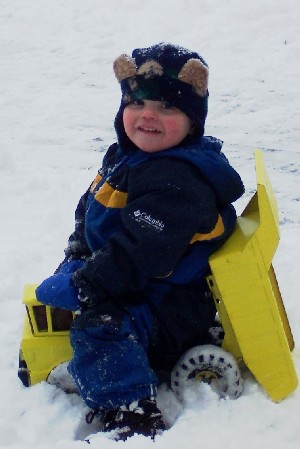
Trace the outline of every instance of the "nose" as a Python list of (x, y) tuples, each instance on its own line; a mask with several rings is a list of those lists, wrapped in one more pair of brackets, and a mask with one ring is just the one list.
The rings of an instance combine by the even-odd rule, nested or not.
[(150, 105), (145, 105), (142, 112), (142, 117), (146, 119), (155, 119), (157, 114), (156, 113), (155, 109)]

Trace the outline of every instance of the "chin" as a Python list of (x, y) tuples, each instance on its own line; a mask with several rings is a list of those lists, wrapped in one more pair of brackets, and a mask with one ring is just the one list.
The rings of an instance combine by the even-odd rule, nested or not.
[(158, 151), (162, 151), (166, 148), (160, 148), (162, 147), (156, 148), (140, 147), (139, 148), (140, 150), (144, 152), (151, 153), (160, 152)]

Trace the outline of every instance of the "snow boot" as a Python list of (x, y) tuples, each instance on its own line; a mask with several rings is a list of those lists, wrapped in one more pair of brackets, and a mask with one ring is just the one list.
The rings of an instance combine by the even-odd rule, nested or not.
[(128, 406), (122, 406), (115, 410), (109, 410), (103, 414), (101, 420), (104, 425), (103, 432), (113, 432), (112, 435), (115, 440), (122, 440), (124, 441), (135, 434), (139, 434), (149, 437), (154, 440), (155, 436), (162, 434), (166, 428), (162, 418), (161, 412), (158, 408), (156, 402), (153, 398), (146, 398), (132, 403)]

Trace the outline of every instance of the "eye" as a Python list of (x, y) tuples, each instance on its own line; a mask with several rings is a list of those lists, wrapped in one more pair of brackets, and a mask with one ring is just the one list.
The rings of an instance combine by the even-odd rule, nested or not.
[(135, 107), (140, 107), (144, 106), (144, 101), (139, 99), (135, 100), (132, 100), (128, 105), (128, 106)]
[(170, 110), (170, 109), (174, 109), (174, 107), (168, 102), (162, 102), (161, 104), (163, 109)]

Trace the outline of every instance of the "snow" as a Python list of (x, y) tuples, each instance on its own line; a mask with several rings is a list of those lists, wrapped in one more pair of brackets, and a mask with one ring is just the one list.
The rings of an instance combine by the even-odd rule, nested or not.
[[(107, 2), (96, 0), (1, 0), (0, 87), (1, 102), (0, 195), (1, 218), (0, 345), (1, 380), (0, 447), (14, 449), (79, 449), (89, 447), (82, 440), (93, 429), (83, 423), (86, 408), (76, 395), (67, 395), (54, 386), (43, 383), (26, 390), (16, 376), (24, 310), (21, 300), (24, 284), (39, 282), (52, 273), (62, 258), (67, 238), (73, 228), (74, 212), (78, 200), (96, 174), (106, 148), (114, 139), (113, 121), (120, 99), (119, 87), (113, 75), (112, 62), (120, 54), (162, 41), (173, 42), (199, 52), (210, 65), (210, 99), (206, 133), (226, 141), (223, 149), (246, 183), (246, 195), (235, 205), (240, 212), (255, 188), (253, 150), (262, 148), (280, 210), (281, 240), (274, 262), (281, 290), (296, 342), (293, 358), (299, 372), (300, 308), (298, 300), (300, 285), (298, 272), (300, 213), (299, 209), (300, 139), (299, 112), (300, 39), (299, 30), (300, 4), (298, 0), (254, 0), (250, 2), (214, 0), (111, 0)], [(220, 400), (206, 384), (187, 395), (185, 406), (181, 407), (172, 393), (164, 389), (160, 391), (159, 400), (167, 421), (173, 427), (156, 440), (155, 447), (176, 449), (186, 445), (190, 448), (256, 449), (260, 447), (294, 449), (298, 447), (300, 434), (298, 419), (300, 408), (299, 390), (277, 405), (272, 402), (248, 373), (242, 396), (237, 400)], [(90, 448), (153, 448), (153, 442), (138, 435), (125, 443), (109, 440), (101, 433), (91, 437)]]

